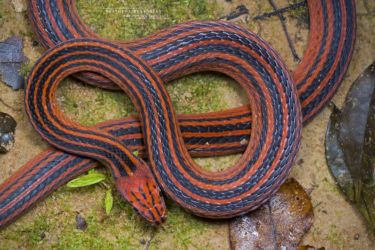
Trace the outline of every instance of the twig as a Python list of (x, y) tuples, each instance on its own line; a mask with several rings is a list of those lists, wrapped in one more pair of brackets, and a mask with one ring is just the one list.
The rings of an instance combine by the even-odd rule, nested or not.
[(275, 224), (272, 214), (272, 209), (270, 203), (270, 202), (265, 203), (267, 204), (268, 212), (269, 212), (269, 216), (271, 221), (272, 229), (272, 234), (274, 241), (274, 249), (277, 250), (278, 250), (277, 239), (277, 233)]
[[(264, 19), (277, 15), (282, 14), (291, 10), (297, 9), (302, 7), (306, 6), (306, 0), (304, 0), (302, 1), (294, 4), (290, 4), (289, 6), (279, 9), (276, 10), (271, 12), (265, 13), (261, 15), (256, 16), (252, 19), (256, 20), (260, 20)], [(365, 1), (367, 0), (363, 0)]]
[(1, 98), (0, 97), (0, 102), (5, 106), (10, 109), (14, 111), (21, 111), (16, 109), (15, 108), (8, 104)]
[(313, 209), (315, 209), (321, 205), (323, 203), (321, 202), (317, 203), (317, 204), (313, 206)]
[(228, 21), (239, 17), (243, 15), (245, 15), (249, 14), (249, 10), (247, 9), (245, 5), (239, 5), (234, 11), (227, 15), (220, 18), (219, 20), (228, 20)]
[(149, 250), (149, 249), (151, 242), (154, 238), (156, 234), (155, 229), (152, 229), (152, 230), (149, 240), (147, 240), (145, 248), (145, 250)]
[[(280, 13), (277, 14), (281, 22), (283, 30), (286, 36), (288, 43), (289, 46), (292, 53), (293, 57), (295, 61), (300, 61), (300, 59), (298, 55), (291, 39), (288, 32), (285, 22), (285, 17)], [(270, 5), (273, 7), (276, 12), (278, 9), (276, 5), (273, 0), (269, 0)]]

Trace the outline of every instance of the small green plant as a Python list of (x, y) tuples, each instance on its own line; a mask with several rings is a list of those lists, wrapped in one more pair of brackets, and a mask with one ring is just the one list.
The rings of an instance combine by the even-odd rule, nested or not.
[(106, 192), (105, 197), (105, 211), (108, 216), (111, 211), (113, 207), (113, 200), (112, 189), (108, 189)]
[(83, 175), (75, 179), (74, 179), (67, 183), (68, 188), (76, 188), (85, 187), (97, 184), (102, 184), (106, 189), (105, 197), (104, 202), (104, 208), (106, 212), (107, 216), (110, 213), (113, 207), (113, 200), (112, 191), (109, 184), (107, 183), (106, 182), (107, 176), (104, 174), (99, 172), (94, 169), (90, 169), (86, 175)]
[[(107, 215), (109, 215), (113, 207), (114, 200), (112, 192), (112, 190), (109, 185), (110, 184), (106, 183), (107, 176), (104, 174), (94, 169), (90, 169), (86, 175), (79, 176), (78, 178), (72, 180), (67, 183), (67, 187), (72, 188), (78, 188), (85, 187), (97, 184), (102, 184), (106, 189), (106, 191), (104, 201), (104, 208)], [(139, 151), (134, 151), (133, 154), (138, 157), (139, 153)]]
[(67, 183), (67, 186), (71, 188), (75, 188), (88, 186), (96, 184), (101, 182), (105, 180), (106, 178), (106, 176), (105, 175), (93, 169), (88, 171), (88, 174), (84, 175), (81, 176), (75, 179), (74, 179)]

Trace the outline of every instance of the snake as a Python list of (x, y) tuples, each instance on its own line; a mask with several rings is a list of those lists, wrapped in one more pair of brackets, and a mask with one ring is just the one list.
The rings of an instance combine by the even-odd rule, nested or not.
[[(153, 83), (168, 82), (194, 72), (210, 70), (225, 73), (240, 82), (247, 92), (246, 81), (254, 93), (247, 93), (251, 104), (231, 110), (195, 115), (177, 115), (170, 111), (176, 122), (171, 125), (178, 135), (177, 146), (172, 151), (175, 157), (179, 166), (168, 168), (151, 162), (152, 176), (146, 174), (156, 192), (158, 184), (164, 192), (183, 207), (196, 215), (211, 218), (226, 218), (236, 216), (254, 209), (268, 199), (279, 187), (287, 175), (299, 144), (299, 122), (297, 113), (292, 114), (295, 120), (294, 129), (288, 125), (277, 127), (283, 119), (276, 119), (272, 122), (259, 119), (266, 113), (264, 109), (276, 105), (272, 101), (260, 106), (254, 100), (255, 86), (246, 80), (249, 76), (239, 79), (245, 71), (239, 72), (237, 67), (227, 71), (235, 63), (241, 63), (248, 54), (257, 53), (274, 58), (259, 64), (267, 68), (282, 67), (270, 80), (278, 80), (279, 73), (288, 79), (288, 73), (276, 54), (262, 39), (238, 26), (224, 22), (192, 22), (171, 27), (144, 38), (128, 42), (114, 41), (110, 43), (98, 37), (79, 17), (74, 1), (28, 1), (29, 17), (38, 40), (47, 49), (63, 43), (57, 50), (80, 47), (84, 50), (100, 49), (104, 46), (112, 52), (116, 51), (118, 58), (131, 58), (136, 61), (137, 66), (153, 75)], [(343, 79), (352, 55), (355, 38), (356, 22), (355, 3), (351, 0), (307, 0), (310, 22), (309, 38), (303, 59), (291, 74), (292, 81), (287, 80), (283, 85), (291, 88), (292, 92), (298, 94), (304, 124), (311, 120), (330, 100)], [(74, 177), (98, 166), (97, 162), (71, 151), (64, 152), (57, 149), (49, 149), (27, 163), (0, 185), (0, 228), (12, 222), (39, 201)], [(129, 152), (139, 150), (141, 157), (150, 157), (150, 145), (144, 141), (145, 123), (139, 115), (96, 125), (92, 129), (117, 143), (123, 153), (135, 161)], [(187, 151), (194, 156), (208, 156), (242, 152), (244, 154), (236, 166), (219, 173), (207, 173), (192, 163)], [(153, 224), (164, 221), (166, 212), (162, 199), (157, 195), (143, 196), (130, 201), (137, 212)], [(117, 78), (95, 68), (94, 72), (101, 72), (108, 77), (83, 70), (75, 72), (74, 76), (87, 83), (110, 89), (123, 89), (131, 96), (129, 89), (119, 82)], [(275, 165), (259, 161), (259, 157), (265, 156), (257, 141), (267, 148), (270, 138), (279, 140), (279, 147), (268, 148), (274, 155), (287, 153), (281, 144), (294, 146), (287, 149), (289, 155), (284, 158), (271, 159)], [(217, 51), (224, 40), (230, 45), (237, 42), (239, 46), (232, 47), (222, 46), (220, 53), (228, 53), (239, 58), (215, 62), (209, 60), (211, 50)], [(138, 203), (156, 197), (153, 206)], [(57, 51), (49, 51), (40, 61), (47, 60)], [(115, 177), (122, 178), (121, 173), (116, 175), (116, 166), (110, 169)], [(65, 41), (89, 37), (94, 40), (81, 40), (77, 42)], [(42, 125), (34, 121), (33, 126), (42, 131)], [(280, 133), (277, 138), (270, 132), (273, 128)], [(258, 46), (252, 47), (246, 42), (252, 40)], [(294, 81), (295, 91), (288, 83)], [(266, 54), (261, 53), (260, 48), (266, 48)], [(119, 189), (120, 193), (125, 194), (127, 190)], [(28, 109), (28, 114), (32, 116), (33, 111)], [(259, 93), (264, 102), (264, 93)], [(42, 136), (48, 140), (48, 133)], [(38, 112), (45, 109), (36, 107)], [(132, 175), (134, 169), (127, 172)], [(248, 52), (242, 53), (242, 48)]]

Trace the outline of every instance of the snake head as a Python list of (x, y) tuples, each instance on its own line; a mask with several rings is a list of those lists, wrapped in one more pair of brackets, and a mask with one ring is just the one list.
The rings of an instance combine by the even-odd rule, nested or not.
[(120, 177), (116, 180), (116, 184), (117, 188), (124, 198), (129, 201), (135, 211), (139, 214), (151, 224), (154, 225), (160, 225), (166, 220), (167, 216), (167, 210), (162, 196), (159, 188), (154, 178), (149, 170), (144, 168), (139, 167), (131, 176)]

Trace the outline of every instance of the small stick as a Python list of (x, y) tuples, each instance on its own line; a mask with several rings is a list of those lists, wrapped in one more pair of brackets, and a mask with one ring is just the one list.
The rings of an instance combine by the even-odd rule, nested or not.
[[(293, 57), (295, 61), (300, 61), (300, 59), (296, 51), (292, 41), (289, 35), (285, 22), (285, 17), (281, 14), (279, 13), (277, 14), (281, 22), (283, 30), (286, 36), (288, 43), (289, 46), (292, 53)], [(273, 0), (269, 0), (270, 5), (274, 8), (275, 11), (279, 10), (278, 9), (276, 5)]]
[(156, 232), (154, 228), (152, 231), (149, 239), (146, 243), (145, 250), (149, 250), (151, 242), (154, 238), (156, 234)]
[(239, 5), (234, 11), (229, 14), (225, 16), (220, 18), (219, 20), (228, 20), (228, 21), (239, 17), (243, 15), (245, 15), (249, 14), (249, 10), (247, 9), (245, 5)]
[(272, 212), (272, 208), (269, 201), (266, 204), (269, 215), (271, 222), (272, 230), (272, 234), (274, 241), (274, 249), (277, 250), (278, 250), (277, 239), (277, 232), (273, 216)]
[(16, 109), (15, 108), (8, 104), (1, 98), (0, 99), (0, 103), (1, 103), (8, 108), (14, 111), (21, 111)]
[[(264, 19), (277, 15), (282, 14), (291, 10), (297, 9), (302, 7), (306, 5), (306, 0), (304, 0), (302, 1), (294, 4), (290, 4), (289, 6), (279, 9), (276, 10), (271, 12), (265, 13), (261, 15), (259, 15), (253, 18), (255, 20), (260, 20)], [(363, 0), (365, 1), (367, 0)]]

